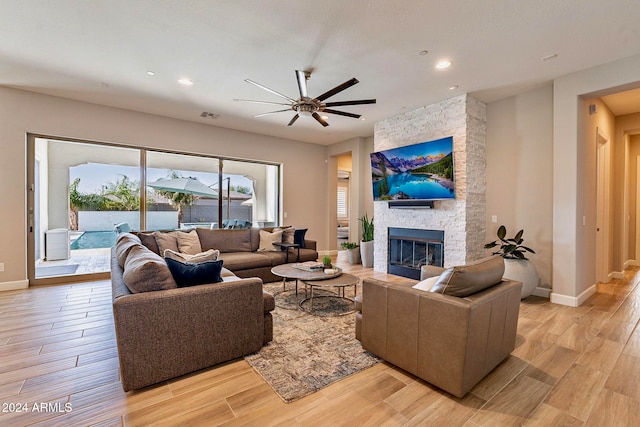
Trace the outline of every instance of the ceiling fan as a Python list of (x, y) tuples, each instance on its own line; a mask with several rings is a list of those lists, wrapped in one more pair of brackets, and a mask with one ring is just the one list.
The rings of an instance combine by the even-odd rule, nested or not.
[(286, 106), (287, 108), (280, 110), (255, 115), (254, 117), (260, 117), (282, 112), (293, 111), (296, 113), (287, 125), (290, 126), (294, 124), (299, 117), (312, 117), (325, 127), (330, 125), (319, 113), (324, 113), (335, 114), (359, 119), (361, 115), (351, 113), (332, 109), (327, 107), (369, 104), (376, 104), (376, 99), (355, 100), (349, 101), (323, 102), (327, 99), (360, 82), (355, 77), (339, 85), (315, 98), (309, 97), (307, 89), (307, 81), (312, 76), (309, 71), (295, 70), (300, 96), (298, 99), (294, 99), (249, 79), (245, 79), (245, 81), (282, 98), (288, 102), (279, 102), (261, 101), (241, 99), (234, 99), (235, 101), (274, 105)]

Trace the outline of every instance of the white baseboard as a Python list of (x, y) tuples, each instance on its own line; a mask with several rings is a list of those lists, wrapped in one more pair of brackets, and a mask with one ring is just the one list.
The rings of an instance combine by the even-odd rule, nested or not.
[(626, 269), (633, 266), (637, 266), (640, 265), (640, 264), (637, 260), (629, 259), (624, 264), (624, 269)]
[(532, 296), (533, 295), (549, 299), (552, 291), (552, 289), (546, 288), (538, 287), (532, 292)]
[(609, 279), (623, 279), (624, 277), (624, 272), (614, 272), (616, 271), (612, 272), (608, 275)]
[(29, 281), (27, 280), (19, 280), (21, 281), (4, 282), (0, 282), (0, 291), (6, 291), (23, 289), (27, 289), (29, 285)]
[(558, 294), (552, 292), (550, 295), (550, 301), (557, 304), (564, 305), (572, 307), (578, 307), (584, 302), (591, 296), (596, 293), (596, 286), (592, 285), (576, 297)]
[(318, 254), (319, 258), (326, 255), (333, 256), (337, 256), (338, 252), (337, 250), (326, 250), (324, 251), (318, 251)]

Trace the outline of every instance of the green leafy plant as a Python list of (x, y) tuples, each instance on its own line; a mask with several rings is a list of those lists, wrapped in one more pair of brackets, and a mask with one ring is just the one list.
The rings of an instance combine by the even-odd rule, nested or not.
[(497, 231), (498, 240), (485, 244), (485, 249), (490, 249), (500, 245), (500, 249), (492, 253), (495, 255), (499, 255), (506, 259), (520, 259), (527, 260), (524, 252), (529, 252), (535, 254), (535, 251), (530, 248), (523, 245), (523, 230), (518, 231), (513, 238), (506, 238), (507, 231), (505, 226), (501, 225)]
[(342, 241), (341, 246), (343, 249), (352, 250), (358, 248), (359, 246), (357, 243), (353, 242), (343, 242)]
[(374, 241), (374, 232), (373, 217), (369, 220), (366, 212), (360, 220), (362, 224), (362, 241), (365, 242)]
[(322, 259), (323, 265), (326, 267), (330, 267), (332, 263), (332, 261), (331, 256), (328, 255), (324, 255)]

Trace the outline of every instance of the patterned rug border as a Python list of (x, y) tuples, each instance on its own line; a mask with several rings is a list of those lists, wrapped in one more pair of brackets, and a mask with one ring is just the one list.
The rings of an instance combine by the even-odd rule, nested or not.
[[(355, 336), (355, 312), (343, 314), (345, 301), (328, 297), (317, 307), (318, 311), (315, 315), (299, 309), (293, 288), (283, 292), (281, 282), (265, 284), (265, 289), (276, 296), (276, 309), (272, 312), (274, 323), (274, 340), (257, 352), (244, 358), (253, 368), (272, 388), (285, 403), (290, 403), (320, 390), (351, 375), (373, 366), (382, 361), (378, 357), (364, 350)], [(335, 312), (330, 314), (319, 311)]]

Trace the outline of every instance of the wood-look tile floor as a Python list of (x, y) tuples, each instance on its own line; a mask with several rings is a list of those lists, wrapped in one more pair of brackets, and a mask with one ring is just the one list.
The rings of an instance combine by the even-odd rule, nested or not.
[[(516, 349), (512, 355), (462, 399), (455, 398), (384, 362), (293, 403), (285, 404), (247, 363), (241, 359), (136, 392), (123, 393), (118, 377), (118, 365), (111, 307), (111, 289), (108, 281), (31, 288), (27, 290), (0, 292), (0, 426), (42, 425), (46, 426), (89, 425), (109, 426), (164, 425), (294, 425), (486, 426), (515, 425), (538, 426), (640, 426), (640, 332), (636, 327), (640, 318), (640, 293), (638, 286), (638, 268), (625, 272), (625, 278), (598, 287), (598, 292), (579, 308), (555, 305), (542, 298), (530, 297), (521, 303)], [(360, 276), (400, 281), (409, 280), (343, 264), (344, 269)]]

